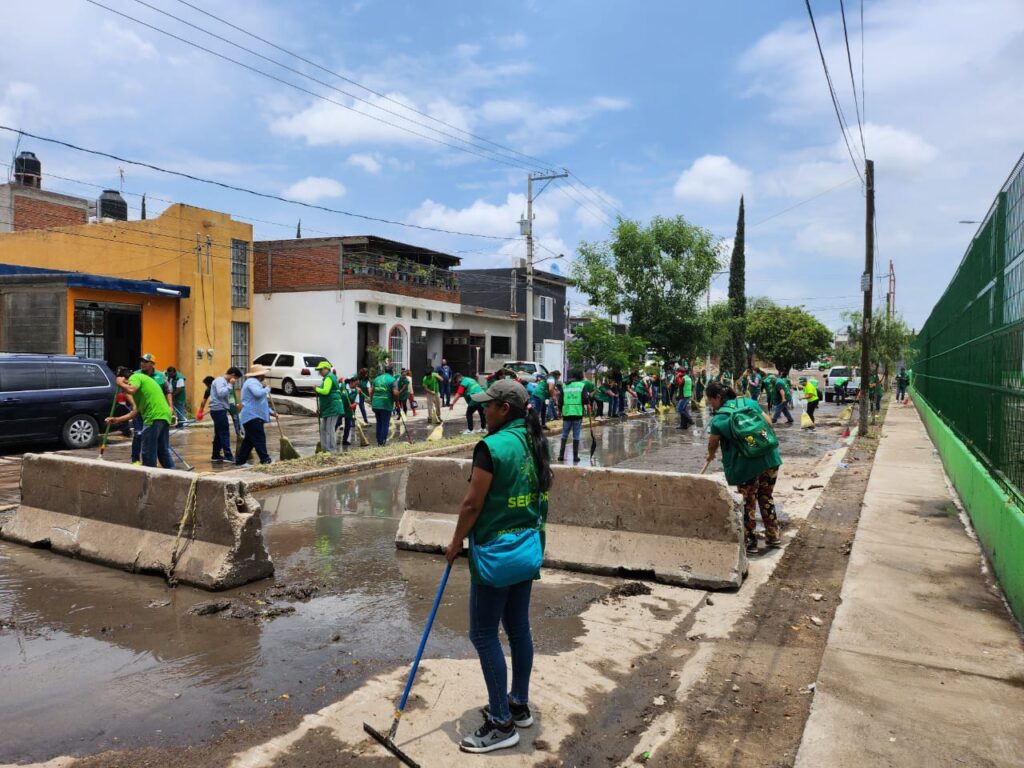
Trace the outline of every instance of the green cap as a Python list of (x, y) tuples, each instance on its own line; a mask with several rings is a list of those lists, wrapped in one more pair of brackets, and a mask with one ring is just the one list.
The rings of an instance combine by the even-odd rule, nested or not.
[(316, 370), (328, 369), (332, 368), (331, 362), (324, 360), (316, 365)]

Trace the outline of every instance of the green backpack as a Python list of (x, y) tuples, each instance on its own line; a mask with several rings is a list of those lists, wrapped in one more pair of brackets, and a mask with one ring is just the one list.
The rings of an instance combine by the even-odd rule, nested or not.
[(764, 418), (761, 408), (755, 401), (745, 398), (738, 398), (722, 405), (718, 412), (726, 414), (729, 418), (730, 430), (739, 454), (747, 458), (759, 458), (778, 448), (777, 436), (769, 423)]

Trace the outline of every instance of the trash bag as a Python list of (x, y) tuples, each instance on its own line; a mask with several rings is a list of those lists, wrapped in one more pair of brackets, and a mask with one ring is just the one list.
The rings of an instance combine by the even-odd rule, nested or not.
[(811, 418), (808, 413), (804, 412), (801, 414), (800, 425), (801, 429), (809, 429), (815, 426), (814, 422)]

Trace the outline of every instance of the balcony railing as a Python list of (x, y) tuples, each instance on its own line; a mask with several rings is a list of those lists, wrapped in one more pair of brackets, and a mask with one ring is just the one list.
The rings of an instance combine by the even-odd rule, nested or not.
[(346, 252), (343, 257), (342, 267), (343, 275), (354, 276), (364, 275), (429, 287), (456, 293), (459, 289), (458, 279), (453, 271), (428, 265), (423, 265), (411, 260), (402, 258), (382, 256), (370, 253), (354, 253)]

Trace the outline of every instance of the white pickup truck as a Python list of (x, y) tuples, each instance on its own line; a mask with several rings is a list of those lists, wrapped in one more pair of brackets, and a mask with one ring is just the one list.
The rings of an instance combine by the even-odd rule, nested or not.
[(833, 366), (827, 372), (825, 378), (824, 397), (826, 402), (832, 402), (835, 398), (835, 380), (839, 378), (846, 378), (846, 399), (856, 399), (860, 388), (860, 383), (859, 368), (852, 368), (844, 366)]

